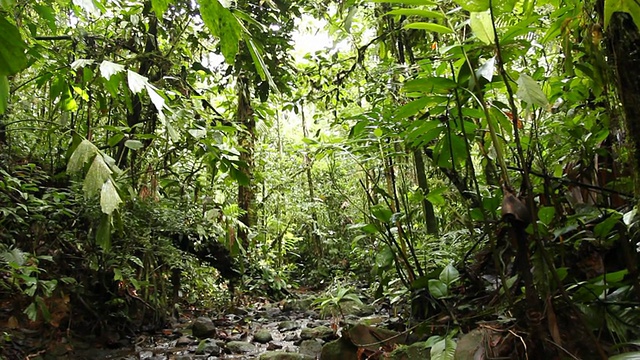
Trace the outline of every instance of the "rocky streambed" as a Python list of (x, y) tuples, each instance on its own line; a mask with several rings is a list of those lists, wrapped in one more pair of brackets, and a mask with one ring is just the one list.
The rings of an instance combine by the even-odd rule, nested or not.
[(98, 347), (88, 342), (63, 339), (46, 350), (29, 356), (30, 360), (113, 359), (136, 360), (243, 359), (274, 359), (278, 360), (315, 359), (343, 359), (382, 358), (383, 353), (385, 359), (429, 359), (429, 349), (423, 346), (401, 346), (407, 340), (405, 335), (388, 329), (402, 327), (400, 319), (388, 316), (386, 310), (378, 307), (347, 302), (341, 305), (341, 323), (337, 325), (335, 317), (322, 315), (312, 307), (313, 298), (309, 297), (278, 303), (263, 302), (246, 309), (238, 309), (217, 317), (201, 316), (193, 318), (184, 317), (162, 330), (141, 334), (133, 338), (117, 338), (107, 346)]

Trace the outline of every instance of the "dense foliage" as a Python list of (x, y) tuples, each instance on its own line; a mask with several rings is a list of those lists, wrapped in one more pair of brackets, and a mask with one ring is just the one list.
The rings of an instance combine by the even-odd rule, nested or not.
[(471, 330), (480, 321), (494, 321), (507, 332), (527, 334), (522, 341), (511, 338), (507, 353), (539, 359), (568, 354), (582, 358), (631, 357), (639, 335), (640, 297), (638, 199), (640, 195), (640, 32), (640, 5), (633, 1), (591, 0), (492, 0), (312, 1), (55, 0), (44, 3), (16, 0), (0, 1), (0, 299), (3, 308), (13, 309), (0, 324), (4, 330), (27, 326), (56, 330), (129, 331), (161, 326), (173, 313), (223, 308), (243, 294), (281, 299), (298, 286), (336, 289), (319, 304), (338, 306), (349, 294), (348, 285), (360, 280), (370, 285), (371, 296), (401, 310), (407, 304), (407, 325), (448, 321), (449, 327), (415, 330), (440, 335), (438, 358), (452, 357), (456, 333)]

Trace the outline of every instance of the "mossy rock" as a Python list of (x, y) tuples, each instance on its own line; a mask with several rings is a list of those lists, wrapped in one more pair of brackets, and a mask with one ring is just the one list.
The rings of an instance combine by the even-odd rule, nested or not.
[(342, 336), (340, 339), (330, 342), (324, 345), (321, 353), (320, 360), (358, 360), (357, 352), (358, 348), (354, 345), (347, 339)]

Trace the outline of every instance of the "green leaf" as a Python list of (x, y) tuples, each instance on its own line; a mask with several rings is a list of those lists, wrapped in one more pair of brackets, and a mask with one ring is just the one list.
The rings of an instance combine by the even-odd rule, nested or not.
[(0, 115), (4, 114), (7, 108), (10, 95), (10, 88), (7, 76), (2, 75), (1, 77), (0, 75)]
[(28, 316), (29, 320), (34, 321), (36, 321), (38, 312), (37, 310), (36, 303), (34, 302), (32, 302), (23, 312)]
[(92, 164), (88, 171), (83, 184), (83, 190), (86, 197), (91, 197), (98, 193), (102, 189), (104, 184), (109, 178), (112, 172), (104, 161), (102, 156), (95, 156)]
[(57, 32), (56, 18), (54, 10), (49, 6), (39, 5), (34, 5), (34, 9), (43, 20), (45, 20), (50, 30), (54, 32)]
[(489, 10), (490, 0), (454, 0), (454, 2), (461, 6), (464, 10), (471, 12), (480, 12), (484, 11)]
[(612, 15), (616, 12), (623, 12), (627, 13), (632, 17), (636, 27), (640, 28), (640, 4), (635, 0), (604, 0), (604, 26), (606, 30), (610, 22)]
[(390, 221), (393, 214), (391, 210), (387, 207), (379, 204), (377, 205), (372, 206), (371, 211), (373, 216), (377, 219), (382, 222), (387, 223)]
[(455, 351), (458, 344), (453, 340), (449, 338), (446, 338), (436, 343), (435, 343), (431, 349), (430, 356), (431, 354), (430, 360), (453, 360), (455, 355)]
[(483, 12), (472, 12), (470, 15), (470, 26), (473, 32), (479, 40), (486, 44), (493, 44), (495, 39), (495, 32), (494, 32), (490, 14), (488, 10)]
[(544, 224), (548, 226), (554, 218), (555, 214), (555, 208), (550, 206), (543, 206), (545, 207), (540, 207), (538, 211), (538, 219)]
[(435, 279), (429, 279), (428, 284), (429, 292), (436, 298), (442, 298), (448, 296), (448, 288), (446, 284), (439, 280)]
[(390, 269), (393, 264), (394, 257), (394, 253), (392, 249), (388, 245), (384, 245), (380, 251), (376, 256), (375, 262), (376, 266), (380, 269), (386, 270)]
[(14, 1), (12, 0), (0, 0), (0, 7), (5, 9), (9, 9), (9, 7), (13, 6)]
[(101, 190), (100, 201), (102, 212), (110, 216), (116, 208), (117, 208), (122, 201), (111, 179), (108, 179), (103, 185)]
[(416, 16), (420, 16), (430, 18), (437, 18), (442, 19), (445, 17), (442, 13), (434, 11), (418, 9), (396, 9), (386, 13), (386, 15), (395, 15)]
[(636, 351), (637, 352), (630, 352), (619, 354), (609, 357), (609, 360), (635, 360), (640, 359), (640, 352)]
[(404, 29), (418, 29), (423, 30), (440, 33), (444, 34), (453, 33), (454, 31), (449, 27), (437, 24), (424, 22), (414, 22), (404, 26)]
[(242, 28), (238, 20), (230, 10), (221, 5), (218, 0), (198, 0), (200, 7), (200, 12), (202, 19), (209, 30), (211, 31), (212, 35), (220, 39), (220, 49), (227, 63), (231, 65), (235, 64), (235, 58), (239, 48), (239, 41), (241, 37)]
[(27, 59), (25, 55), (26, 44), (22, 40), (20, 33), (17, 27), (12, 24), (2, 15), (0, 18), (0, 34), (2, 34), (2, 41), (0, 41), (0, 76), (14, 75), (27, 67)]
[(459, 279), (459, 272), (450, 264), (444, 268), (440, 274), (439, 279), (444, 283), (447, 285), (451, 285), (451, 284)]
[(268, 67), (264, 61), (263, 55), (264, 51), (262, 47), (258, 45), (255, 41), (247, 36), (245, 42), (247, 45), (251, 56), (257, 71), (260, 76), (261, 80), (269, 82), (268, 83), (271, 90), (278, 91), (277, 87), (272, 77)]
[(407, 81), (404, 85), (404, 90), (407, 92), (420, 92), (427, 93), (448, 94), (452, 89), (456, 88), (458, 84), (454, 81), (448, 78), (444, 77), (427, 77), (423, 78), (419, 78), (414, 80)]
[(162, 19), (163, 18), (163, 14), (165, 13), (169, 6), (170, 2), (169, 0), (151, 0), (152, 8), (154, 11), (158, 19)]
[(536, 105), (542, 107), (547, 107), (549, 103), (547, 98), (539, 84), (532, 78), (529, 75), (522, 73), (517, 81), (518, 89), (516, 95), (523, 101), (530, 105)]
[(406, 104), (401, 107), (396, 111), (395, 116), (396, 118), (401, 119), (407, 118), (416, 114), (420, 111), (424, 109), (427, 105), (431, 103), (431, 97), (421, 97)]
[(96, 231), (96, 244), (101, 247), (104, 251), (108, 253), (111, 248), (111, 215), (103, 214), (99, 225)]
[(89, 141), (85, 139), (78, 146), (73, 153), (69, 160), (67, 167), (67, 172), (72, 173), (81, 171), (83, 168), (85, 163), (89, 161), (93, 157), (97, 154), (98, 148)]
[(133, 150), (137, 150), (143, 148), (144, 146), (142, 142), (138, 140), (126, 140), (124, 144), (124, 146)]

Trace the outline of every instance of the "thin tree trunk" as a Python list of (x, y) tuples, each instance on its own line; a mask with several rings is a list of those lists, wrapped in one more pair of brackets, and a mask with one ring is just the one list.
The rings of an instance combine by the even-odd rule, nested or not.
[(414, 149), (413, 152), (418, 185), (422, 192), (424, 197), (422, 201), (424, 216), (428, 234), (437, 235), (439, 230), (434, 210), (433, 205), (425, 196), (429, 193), (429, 189), (426, 174), (424, 160), (419, 149)]
[(249, 251), (249, 238), (248, 240), (249, 229), (253, 221), (253, 204), (255, 196), (252, 186), (253, 174), (253, 162), (255, 139), (255, 120), (250, 98), (249, 83), (247, 78), (240, 76), (238, 79), (238, 105), (236, 114), (238, 123), (243, 127), (243, 131), (239, 134), (239, 145), (243, 150), (240, 154), (240, 159), (246, 166), (240, 167), (240, 172), (246, 176), (248, 182), (244, 184), (239, 181), (238, 194), (238, 204), (243, 213), (238, 220), (245, 226), (238, 227), (238, 238), (245, 250)]
[[(311, 240), (317, 256), (317, 258), (321, 258), (322, 254), (322, 248), (318, 234), (318, 218), (314, 206), (315, 201), (314, 186), (312, 175), (312, 163), (307, 151), (304, 152), (304, 160), (306, 171), (309, 198), (308, 200), (311, 205), (310, 211), (312, 220), (311, 228), (310, 232)], [(303, 135), (306, 139), (309, 137), (308, 129), (306, 123), (304, 108), (304, 104), (301, 104), (300, 112), (301, 114), (301, 120)]]

